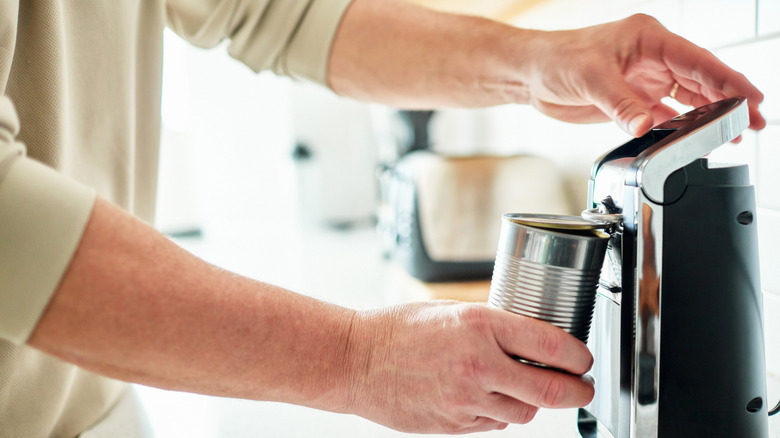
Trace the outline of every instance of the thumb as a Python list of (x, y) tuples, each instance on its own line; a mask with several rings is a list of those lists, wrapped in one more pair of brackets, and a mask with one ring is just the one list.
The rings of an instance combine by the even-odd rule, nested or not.
[(625, 131), (635, 137), (639, 137), (649, 131), (653, 124), (652, 110), (639, 95), (634, 92), (624, 81), (622, 77), (614, 81), (601, 81), (602, 86), (589, 91), (594, 104)]
[(649, 131), (652, 127), (653, 123), (653, 119), (650, 113), (645, 110), (644, 106), (636, 108), (632, 108), (634, 111), (624, 117), (620, 117), (616, 120), (619, 126), (634, 137), (640, 137)]

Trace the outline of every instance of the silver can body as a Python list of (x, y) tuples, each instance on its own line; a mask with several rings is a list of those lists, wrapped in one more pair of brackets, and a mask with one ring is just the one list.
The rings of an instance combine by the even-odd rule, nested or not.
[[(595, 224), (583, 224), (581, 228), (558, 225), (554, 219), (545, 224), (545, 219), (553, 219), (561, 217), (514, 214), (507, 214), (502, 217), (502, 224), (488, 303), (490, 306), (547, 322), (563, 329), (583, 342), (587, 342), (598, 288), (600, 274), (610, 236)], [(529, 216), (533, 218), (532, 224), (544, 227), (527, 225)]]

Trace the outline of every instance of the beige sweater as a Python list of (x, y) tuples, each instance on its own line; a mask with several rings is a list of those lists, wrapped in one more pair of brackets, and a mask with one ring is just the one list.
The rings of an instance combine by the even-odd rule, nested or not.
[(97, 376), (23, 346), (57, 286), (78, 243), (97, 194), (125, 208), (149, 222), (153, 220), (160, 124), (160, 99), (163, 29), (166, 24), (182, 37), (201, 47), (212, 47), (229, 38), (229, 53), (257, 72), (265, 69), (325, 84), (330, 43), (349, 0), (77, 0), (63, 2), (59, 0), (0, 1), (0, 223), (0, 437), (73, 437), (101, 418), (123, 390), (124, 384)]

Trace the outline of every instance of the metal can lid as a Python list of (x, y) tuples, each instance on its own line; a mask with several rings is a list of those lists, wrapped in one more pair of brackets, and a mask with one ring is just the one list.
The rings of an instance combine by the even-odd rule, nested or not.
[(607, 229), (611, 224), (607, 222), (588, 220), (578, 216), (543, 214), (523, 214), (514, 213), (503, 215), (505, 219), (518, 224), (533, 227), (560, 231), (583, 232), (594, 232)]

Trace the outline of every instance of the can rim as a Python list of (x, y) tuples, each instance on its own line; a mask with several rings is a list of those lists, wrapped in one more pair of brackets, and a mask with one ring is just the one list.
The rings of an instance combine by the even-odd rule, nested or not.
[(590, 231), (594, 232), (604, 230), (610, 227), (610, 222), (602, 221), (587, 220), (579, 216), (567, 215), (541, 214), (508, 213), (503, 215), (504, 219), (517, 224), (532, 227), (564, 232), (569, 231)]

